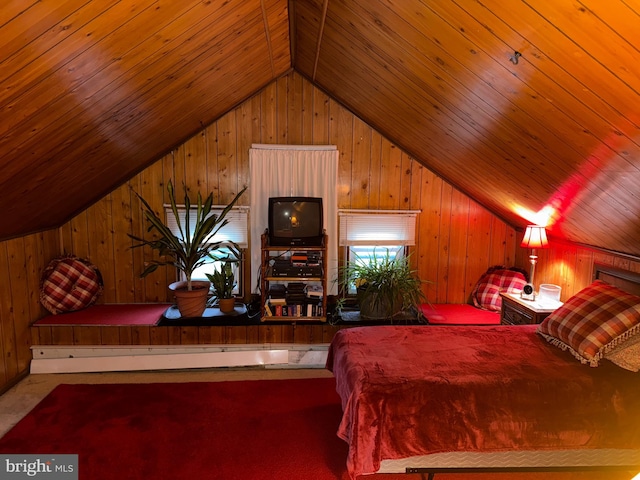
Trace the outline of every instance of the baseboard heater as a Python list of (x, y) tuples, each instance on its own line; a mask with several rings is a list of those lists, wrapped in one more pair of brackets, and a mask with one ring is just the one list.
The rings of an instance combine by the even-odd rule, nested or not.
[(288, 345), (266, 344), (265, 345), (219, 346), (147, 346), (143, 347), (91, 346), (32, 346), (33, 358), (30, 369), (30, 374), (69, 373), (90, 373), (94, 372), (156, 370), (262, 366), (266, 368), (322, 368), (326, 359), (328, 345)]

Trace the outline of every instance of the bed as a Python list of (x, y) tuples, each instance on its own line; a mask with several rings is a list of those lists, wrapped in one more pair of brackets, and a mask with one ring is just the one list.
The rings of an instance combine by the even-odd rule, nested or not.
[[(606, 356), (625, 349), (640, 332), (640, 303), (635, 308), (634, 297), (624, 292), (640, 293), (640, 276), (597, 265), (593, 289), (598, 292), (615, 290), (633, 306), (624, 310), (625, 320), (637, 318), (637, 324), (621, 326), (625, 332), (596, 351), (569, 343), (560, 345), (538, 331), (543, 325), (511, 326), (420, 327), (408, 326), (355, 327), (338, 331), (329, 348), (327, 367), (335, 376), (337, 389), (342, 401), (343, 415), (337, 434), (349, 444), (347, 467), (351, 478), (370, 473), (424, 472), (431, 478), (438, 472), (526, 469), (619, 469), (640, 471), (640, 373), (613, 363)], [(561, 308), (571, 312), (560, 317), (554, 311), (545, 330), (575, 315), (570, 310), (577, 300), (571, 298)]]

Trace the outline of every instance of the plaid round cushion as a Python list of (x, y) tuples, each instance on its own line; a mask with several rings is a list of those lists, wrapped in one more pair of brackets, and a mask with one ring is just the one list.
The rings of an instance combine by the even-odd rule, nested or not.
[(583, 363), (596, 367), (606, 353), (632, 336), (640, 332), (640, 297), (625, 292), (598, 279), (589, 286), (577, 293), (545, 319), (539, 326), (537, 330), (546, 340), (564, 350), (568, 350)]
[(473, 301), (475, 306), (481, 308), (492, 311), (501, 311), (502, 299), (499, 293), (517, 293), (521, 292), (526, 283), (525, 275), (517, 271), (506, 269), (490, 269), (490, 271), (484, 274), (477, 283), (472, 294)]
[(93, 304), (102, 292), (103, 282), (100, 272), (96, 267), (87, 261), (71, 255), (57, 258), (51, 261), (43, 273), (41, 283), (40, 300), (43, 306), (54, 315), (61, 313), (83, 309)]

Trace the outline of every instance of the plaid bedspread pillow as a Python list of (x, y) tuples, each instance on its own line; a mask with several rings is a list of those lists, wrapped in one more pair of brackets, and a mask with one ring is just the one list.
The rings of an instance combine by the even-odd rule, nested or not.
[(41, 281), (40, 298), (41, 304), (52, 314), (56, 314), (79, 310), (88, 307), (94, 303), (102, 292), (103, 288), (103, 281), (99, 270), (88, 261), (71, 255), (57, 258), (51, 261), (43, 273)]
[(583, 363), (596, 367), (605, 354), (640, 332), (640, 297), (627, 293), (616, 287), (597, 280), (576, 294), (550, 315), (540, 324), (537, 330), (546, 340), (564, 350), (568, 350)]

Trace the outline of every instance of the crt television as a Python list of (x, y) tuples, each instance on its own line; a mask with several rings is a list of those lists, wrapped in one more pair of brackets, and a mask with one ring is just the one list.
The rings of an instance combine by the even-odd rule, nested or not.
[(276, 246), (318, 246), (322, 244), (323, 234), (323, 207), (322, 198), (312, 197), (294, 196), (290, 197), (269, 197), (268, 222), (268, 235), (270, 244)]

